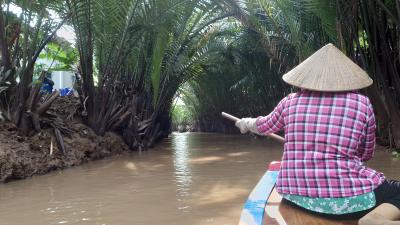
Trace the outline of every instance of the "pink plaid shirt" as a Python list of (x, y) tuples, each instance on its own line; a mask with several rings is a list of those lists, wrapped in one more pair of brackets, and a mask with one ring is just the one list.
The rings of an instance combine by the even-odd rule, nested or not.
[(359, 195), (372, 191), (382, 183), (385, 178), (383, 174), (365, 166), (362, 162), (369, 160), (373, 156), (375, 145), (375, 120), (371, 103), (367, 97), (355, 92), (320, 92), (303, 90), (299, 92), (291, 94), (284, 98), (270, 114), (257, 120), (257, 125), (259, 132), (267, 134), (277, 132), (283, 128), (285, 132), (285, 143), (281, 167), (277, 182), (277, 189), (278, 193), (315, 197), (346, 197)]

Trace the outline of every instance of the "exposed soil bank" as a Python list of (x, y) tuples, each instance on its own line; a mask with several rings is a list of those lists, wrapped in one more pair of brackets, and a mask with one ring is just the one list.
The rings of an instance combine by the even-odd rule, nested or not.
[(63, 136), (66, 150), (64, 156), (56, 144), (52, 128), (43, 128), (41, 132), (37, 133), (30, 137), (23, 136), (13, 124), (5, 122), (0, 122), (0, 182), (29, 177), (35, 174), (44, 174), (50, 171), (69, 167), (81, 164), (85, 162), (129, 151), (128, 147), (118, 135), (113, 133), (107, 133), (104, 137), (98, 136), (89, 128), (77, 120), (65, 120), (68, 110), (72, 110), (72, 105), (65, 102), (68, 101), (73, 104), (70, 99), (60, 99), (58, 103), (54, 104), (53, 113), (58, 115), (64, 122), (64, 126), (72, 131), (70, 137)]
[[(118, 135), (112, 133), (108, 133), (103, 137), (95, 135), (89, 128), (82, 124), (74, 122), (67, 126), (74, 131), (71, 137), (64, 137), (64, 141), (66, 149), (65, 155), (61, 154), (55, 142), (51, 129), (45, 130), (31, 137), (27, 137), (21, 136), (16, 128), (11, 124), (0, 124), (0, 181), (4, 181), (25, 178), (37, 174), (43, 174), (53, 170), (65, 168), (81, 164), (88, 161), (98, 159), (128, 151), (129, 149)], [(51, 145), (53, 145), (53, 149), (51, 153)]]

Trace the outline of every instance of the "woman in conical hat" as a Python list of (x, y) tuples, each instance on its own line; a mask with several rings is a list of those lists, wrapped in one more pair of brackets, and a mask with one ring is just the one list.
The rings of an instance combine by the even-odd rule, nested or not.
[(268, 116), (255, 118), (243, 118), (234, 124), (240, 129), (241, 133), (251, 132), (265, 135), (277, 132), (283, 128), (285, 132), (285, 143), (281, 167), (276, 186), (278, 192), (282, 195), (284, 199), (292, 204), (321, 215), (346, 218), (361, 218), (358, 224), (400, 224), (400, 210), (400, 182), (387, 180), (383, 174), (371, 168), (366, 167), (363, 162), (372, 158), (375, 147), (375, 119), (372, 106), (368, 97), (360, 94), (356, 90), (371, 86), (372, 80), (365, 71), (353, 62), (332, 44), (328, 44), (316, 52), (296, 67), (283, 76), (284, 81), (301, 89), (298, 93), (293, 93), (282, 99), (274, 110)]

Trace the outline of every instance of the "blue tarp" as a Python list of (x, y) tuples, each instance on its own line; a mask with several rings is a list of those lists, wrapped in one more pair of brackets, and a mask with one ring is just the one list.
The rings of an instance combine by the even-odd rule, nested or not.
[(60, 92), (60, 96), (65, 96), (72, 95), (73, 94), (73, 90), (70, 88), (64, 88), (59, 90)]

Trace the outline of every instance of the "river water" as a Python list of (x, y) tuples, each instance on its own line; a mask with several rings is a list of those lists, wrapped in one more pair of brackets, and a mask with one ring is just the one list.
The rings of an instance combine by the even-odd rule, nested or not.
[[(173, 133), (169, 138), (149, 151), (143, 152), (135, 152), (103, 160), (88, 163), (77, 167), (0, 185), (0, 225), (57, 225), (61, 224), (92, 225), (237, 225), (243, 203), (271, 161), (280, 159), (282, 148), (280, 144), (268, 139), (245, 136), (198, 133)], [(393, 158), (385, 150), (379, 150), (369, 165), (383, 172), (390, 178), (400, 179), (400, 160)]]

